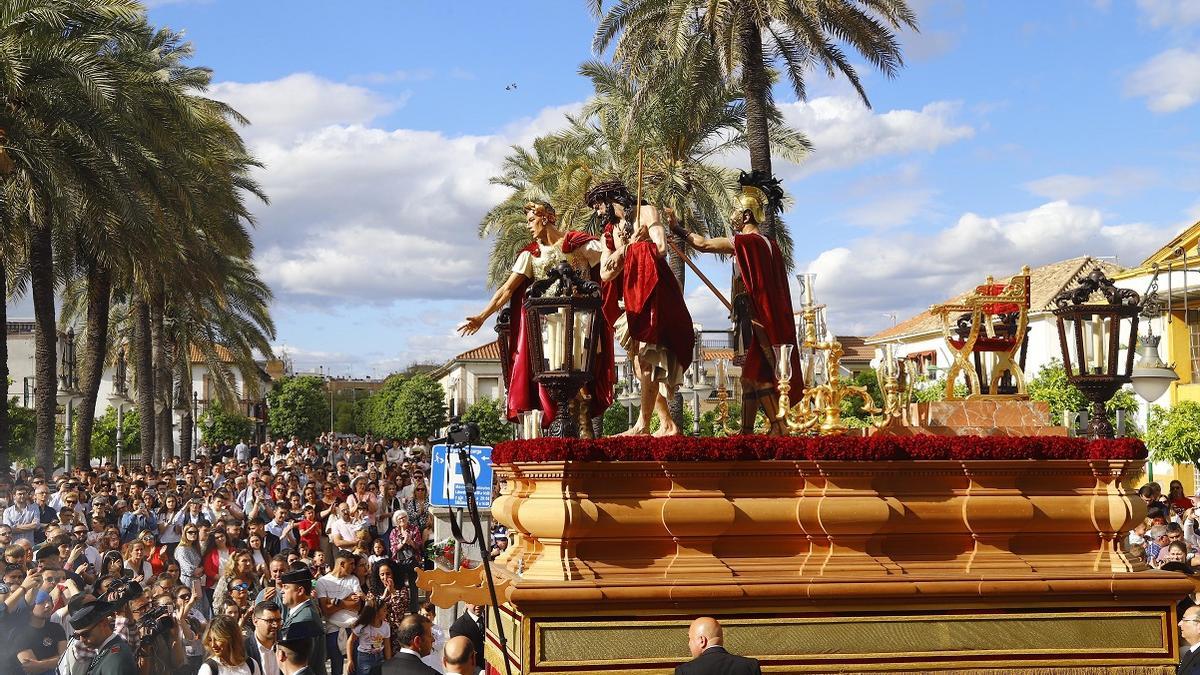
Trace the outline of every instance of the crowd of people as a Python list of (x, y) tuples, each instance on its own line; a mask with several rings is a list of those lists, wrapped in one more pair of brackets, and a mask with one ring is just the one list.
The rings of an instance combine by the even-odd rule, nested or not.
[[(423, 601), (416, 584), (417, 569), (432, 569), (433, 518), (429, 500), (429, 447), (418, 438), (408, 442), (327, 437), (307, 442), (294, 438), (254, 446), (243, 441), (204, 449), (191, 461), (172, 460), (161, 467), (100, 465), (49, 476), (39, 469), (0, 476), (0, 545), (4, 558), (0, 602), (0, 673), (79, 675), (94, 673), (171, 673), (211, 675), (273, 675), (307, 671), (321, 675), (374, 675), (386, 660), (399, 659), (402, 672), (477, 672), (482, 666), (483, 611), (470, 606), (448, 631), (434, 624), (434, 606)], [(504, 548), (502, 537), (494, 540), (493, 557)]]

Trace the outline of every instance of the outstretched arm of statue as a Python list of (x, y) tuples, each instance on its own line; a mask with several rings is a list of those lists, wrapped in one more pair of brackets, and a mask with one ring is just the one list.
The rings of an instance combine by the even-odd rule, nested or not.
[(527, 279), (523, 275), (513, 272), (506, 281), (496, 291), (487, 306), (477, 315), (466, 317), (465, 322), (458, 327), (459, 334), (463, 336), (474, 335), (488, 318), (507, 303), (515, 290)]
[(681, 226), (672, 214), (668, 214), (668, 225), (673, 233), (701, 252), (723, 254), (730, 254), (734, 253), (733, 239), (728, 237), (714, 238), (706, 238), (701, 235), (691, 232)]

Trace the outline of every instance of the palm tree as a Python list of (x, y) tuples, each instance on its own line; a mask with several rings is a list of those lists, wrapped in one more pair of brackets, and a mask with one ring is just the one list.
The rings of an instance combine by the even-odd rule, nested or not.
[[(719, 54), (725, 80), (736, 84), (745, 101), (747, 143), (751, 168), (772, 175), (770, 126), (772, 66), (779, 62), (800, 101), (806, 98), (805, 77), (810, 69), (820, 67), (830, 78), (840, 73), (848, 79), (866, 105), (870, 104), (860, 78), (840, 45), (847, 44), (888, 77), (893, 77), (904, 63), (895, 31), (904, 28), (917, 29), (917, 19), (905, 0), (822, 0), (810, 2), (771, 0), (618, 0), (605, 12), (603, 0), (588, 0), (589, 7), (600, 20), (592, 43), (597, 54), (615, 45), (613, 59), (636, 76), (653, 73), (657, 62), (681, 63), (690, 46), (692, 26), (697, 23)], [(776, 237), (784, 228), (776, 228), (774, 214), (768, 212), (763, 232)]]
[(56, 239), (78, 214), (78, 206), (86, 199), (119, 198), (121, 169), (136, 151), (122, 129), (113, 124), (112, 107), (117, 80), (108, 51), (134, 29), (145, 10), (133, 0), (23, 0), (0, 5), (0, 108), (0, 129), (4, 130), (6, 148), (14, 169), (0, 184), (0, 208), (6, 211), (5, 222), (22, 230), (25, 258), (16, 291), (27, 281), (32, 290), (35, 316), (36, 442), (37, 463), (48, 470), (53, 460), (56, 401), (56, 362), (55, 289), (58, 284), (54, 262)]

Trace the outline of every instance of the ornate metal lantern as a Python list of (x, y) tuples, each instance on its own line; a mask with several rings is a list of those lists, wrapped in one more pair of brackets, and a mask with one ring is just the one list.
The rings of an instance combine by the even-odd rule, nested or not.
[(511, 374), (512, 366), (511, 361), (510, 342), (512, 338), (511, 313), (509, 308), (505, 307), (498, 313), (495, 325), (500, 363), (502, 372), (503, 382), (506, 392), (511, 385)]
[(75, 333), (72, 326), (64, 333), (60, 334), (58, 349), (60, 358), (59, 375), (59, 389), (63, 392), (74, 393), (78, 388), (78, 378), (76, 370), (76, 354)]
[[(1105, 405), (1122, 385), (1131, 381), (1141, 299), (1136, 291), (1116, 287), (1099, 268), (1080, 281), (1078, 287), (1060, 293), (1054, 300), (1060, 343), (1067, 377), (1093, 405), (1090, 433), (1091, 437), (1111, 437), (1115, 434), (1106, 414)], [(1093, 295), (1102, 294), (1106, 302), (1091, 302)]]
[(549, 271), (547, 278), (534, 283), (525, 302), (526, 328), (534, 379), (547, 390), (556, 407), (555, 419), (550, 424), (549, 435), (559, 437), (579, 437), (578, 418), (572, 414), (571, 405), (581, 387), (593, 379), (593, 362), (599, 347), (598, 340), (600, 335), (598, 322), (601, 304), (598, 284), (580, 277), (578, 272), (564, 261)]

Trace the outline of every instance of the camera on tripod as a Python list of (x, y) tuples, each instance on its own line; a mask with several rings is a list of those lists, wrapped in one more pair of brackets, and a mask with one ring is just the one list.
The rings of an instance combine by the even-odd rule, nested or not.
[(473, 422), (462, 423), (458, 416), (451, 418), (446, 437), (434, 441), (437, 443), (443, 443), (453, 446), (465, 446), (478, 444), (480, 434), (478, 425)]

